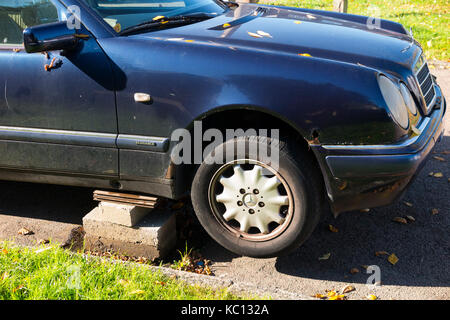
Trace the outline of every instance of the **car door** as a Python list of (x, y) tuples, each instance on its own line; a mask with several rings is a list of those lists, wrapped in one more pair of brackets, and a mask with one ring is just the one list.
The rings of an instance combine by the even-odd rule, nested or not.
[(9, 168), (39, 171), (89, 175), (118, 176), (118, 151), (116, 147), (117, 124), (113, 76), (110, 63), (94, 37), (82, 24), (80, 33), (89, 35), (77, 51), (68, 53), (64, 56), (59, 52), (27, 54), (23, 48), (22, 32), (24, 28), (53, 22), (64, 21), (67, 17), (67, 10), (57, 0), (2, 0), (0, 4), (0, 158), (0, 168)]

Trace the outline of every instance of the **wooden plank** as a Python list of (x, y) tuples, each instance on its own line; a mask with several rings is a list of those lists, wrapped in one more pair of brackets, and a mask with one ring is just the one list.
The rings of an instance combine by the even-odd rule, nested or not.
[(146, 200), (151, 201), (155, 201), (159, 199), (156, 197), (140, 195), (124, 193), (120, 193), (108, 191), (99, 190), (95, 190), (94, 193), (94, 195), (101, 195), (119, 197), (131, 199)]
[(135, 194), (129, 194), (113, 192), (108, 191), (96, 190), (94, 193), (93, 197), (95, 201), (101, 201), (113, 203), (131, 205), (148, 208), (153, 208), (157, 206), (159, 200), (157, 197), (137, 195)]

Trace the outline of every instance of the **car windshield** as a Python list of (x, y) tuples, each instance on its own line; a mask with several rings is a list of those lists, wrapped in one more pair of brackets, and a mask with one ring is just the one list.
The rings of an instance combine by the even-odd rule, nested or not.
[(210, 15), (219, 15), (225, 12), (228, 7), (218, 0), (84, 0), (84, 2), (100, 15), (118, 34), (123, 30), (163, 16), (166, 17), (172, 17), (192, 14), (203, 13)]

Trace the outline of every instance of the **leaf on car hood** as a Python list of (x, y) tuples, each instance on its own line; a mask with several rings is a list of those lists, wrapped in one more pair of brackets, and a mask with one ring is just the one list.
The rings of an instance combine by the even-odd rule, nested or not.
[(255, 38), (262, 38), (264, 37), (256, 33), (250, 32), (248, 32), (249, 35)]
[(394, 222), (395, 222), (403, 224), (407, 224), (408, 223), (406, 219), (401, 217), (395, 217), (391, 220)]
[(328, 260), (330, 258), (331, 254), (332, 253), (327, 253), (322, 256), (317, 259), (319, 260)]
[(406, 206), (410, 207), (413, 207), (413, 204), (409, 202), (405, 201), (403, 202)]
[(330, 223), (329, 225), (329, 230), (334, 233), (337, 233), (338, 231), (338, 229), (332, 225)]
[(397, 256), (393, 253), (388, 257), (388, 261), (393, 265), (395, 265), (399, 260)]
[(273, 38), (269, 33), (262, 31), (257, 31), (257, 34), (261, 36), (266, 37)]

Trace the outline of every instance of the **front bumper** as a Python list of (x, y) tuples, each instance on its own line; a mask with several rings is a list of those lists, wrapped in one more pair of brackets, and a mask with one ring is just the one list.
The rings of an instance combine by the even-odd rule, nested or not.
[(424, 118), (419, 126), (420, 134), (401, 143), (390, 145), (359, 146), (337, 145), (332, 146), (322, 145), (311, 146), (319, 161), (324, 177), (328, 195), (335, 216), (342, 212), (388, 205), (400, 196), (419, 171), (423, 166), (435, 145), (442, 137), (444, 129), (443, 119), (446, 111), (446, 102), (439, 87), (436, 84), (437, 105), (429, 117)]

